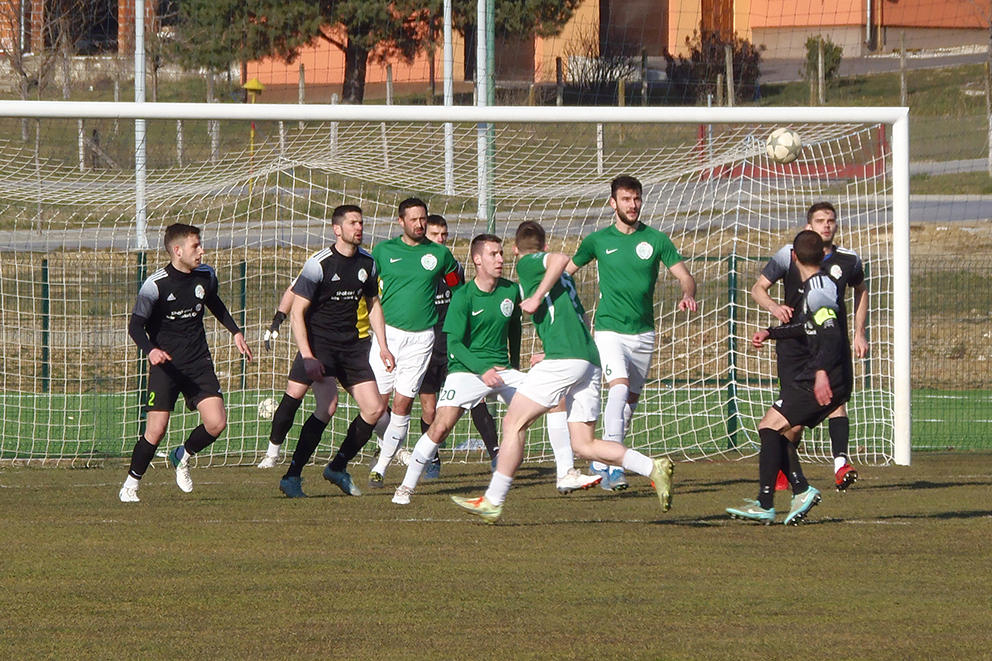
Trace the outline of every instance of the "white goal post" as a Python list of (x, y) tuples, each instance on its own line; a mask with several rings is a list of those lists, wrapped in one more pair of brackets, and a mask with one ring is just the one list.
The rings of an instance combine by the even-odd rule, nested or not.
[[(872, 354), (852, 399), (852, 447), (860, 443), (854, 431), (862, 413), (873, 441), (861, 447), (866, 462), (910, 464), (909, 130), (907, 108), (711, 108), (469, 107), (0, 101), (0, 122), (30, 126), (0, 143), (0, 256), (0, 459), (65, 459), (86, 463), (129, 451), (139, 424), (141, 363), (124, 331), (138, 277), (164, 262), (162, 254), (137, 250), (146, 241), (155, 250), (163, 225), (180, 220), (204, 226), (208, 261), (218, 255), (224, 298), (262, 360), (247, 369), (229, 349), (230, 340), (209, 321), (210, 344), (232, 407), (240, 407), (210, 463), (246, 463), (265, 447), (268, 426), (251, 414), (260, 400), (281, 393), (293, 351), (290, 341), (266, 356), (258, 338), (274, 311), (274, 304), (307, 255), (323, 245), (331, 208), (344, 202), (363, 205), (372, 242), (394, 235), (395, 202), (417, 194), (453, 223), (456, 257), (465, 260), (467, 241), (496, 221), (497, 233), (509, 238), (520, 219), (539, 219), (549, 231), (552, 249), (573, 250), (581, 237), (608, 222), (609, 181), (618, 174), (636, 175), (645, 185), (645, 221), (669, 233), (700, 280), (701, 313), (692, 319), (671, 310), (673, 281), (663, 272), (659, 280), (657, 363), (635, 422), (631, 443), (689, 459), (720, 455), (751, 456), (757, 449), (745, 433), (773, 393), (773, 359), (745, 351), (751, 331), (772, 321), (745, 296), (762, 262), (799, 229), (802, 212), (811, 201), (827, 199), (838, 202), (842, 245), (850, 238), (870, 269)], [(171, 135), (175, 163), (151, 163), (146, 183), (99, 142), (96, 130), (145, 119), (150, 142)], [(799, 161), (785, 167), (770, 162), (764, 154), (764, 137), (779, 125), (795, 127), (806, 144)], [(93, 300), (100, 283), (83, 285), (89, 263), (104, 261), (131, 272)], [(210, 125), (213, 152), (200, 158), (182, 154), (198, 125)], [(84, 168), (82, 145), (78, 164), (45, 141), (91, 145), (93, 162)], [(148, 201), (148, 237), (135, 227), (137, 184)], [(239, 131), (237, 144), (216, 155), (216, 124)], [(595, 308), (595, 266), (578, 282), (586, 307)], [(123, 437), (93, 445), (87, 440), (111, 419)], [(480, 136), (487, 125), (494, 170), (483, 174)], [(541, 460), (550, 453), (533, 431), (527, 458)], [(76, 374), (69, 366), (101, 351), (89, 372)], [(821, 460), (827, 454), (814, 438), (803, 450)], [(108, 397), (105, 412), (90, 411), (97, 392)], [(471, 435), (467, 422), (453, 438), (455, 444)], [(258, 138), (254, 123), (267, 125)], [(252, 124), (250, 145), (243, 127)]]

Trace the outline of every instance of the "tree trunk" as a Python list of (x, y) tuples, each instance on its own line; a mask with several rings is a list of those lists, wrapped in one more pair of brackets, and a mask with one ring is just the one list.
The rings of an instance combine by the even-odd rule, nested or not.
[(345, 52), (345, 73), (342, 94), (342, 103), (362, 104), (364, 99), (367, 65), (369, 50), (357, 44), (352, 39), (348, 39), (348, 43)]

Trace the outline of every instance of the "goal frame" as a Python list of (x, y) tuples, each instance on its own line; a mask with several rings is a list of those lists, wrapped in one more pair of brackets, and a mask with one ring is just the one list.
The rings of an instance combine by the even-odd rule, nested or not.
[[(296, 121), (476, 123), (481, 127), (490, 123), (581, 123), (585, 124), (700, 123), (746, 124), (751, 123), (848, 123), (891, 125), (891, 142), (893, 245), (893, 290), (894, 462), (899, 465), (911, 464), (910, 265), (909, 181), (909, 109), (905, 107), (745, 107), (723, 108), (689, 107), (630, 108), (586, 107), (424, 106), (228, 104), (40, 101), (0, 101), (0, 117), (52, 119), (187, 120)], [(140, 200), (144, 183), (136, 172), (135, 182), (136, 200)], [(136, 223), (142, 214), (136, 205)]]

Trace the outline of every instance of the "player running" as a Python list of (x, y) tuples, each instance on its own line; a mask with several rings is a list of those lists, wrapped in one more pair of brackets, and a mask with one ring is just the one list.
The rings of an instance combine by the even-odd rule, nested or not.
[(386, 470), (408, 433), (412, 404), (418, 393), (431, 356), (434, 339), (434, 326), (438, 319), (435, 296), (441, 281), (453, 288), (461, 283), (460, 266), (447, 248), (426, 238), (427, 204), (417, 198), (407, 198), (399, 204), (398, 221), (403, 233), (393, 239), (377, 243), (372, 252), (379, 274), (380, 293), (385, 322), (385, 339), (395, 356), (395, 369), (387, 369), (374, 350), (369, 357), (384, 408), (388, 405), (390, 394), (394, 396), (391, 414), (379, 421), (378, 428), (388, 421), (380, 441), (381, 449), (378, 459), (370, 471), (368, 484), (372, 488), (383, 488)]
[(846, 366), (850, 361), (850, 345), (843, 326), (837, 284), (822, 268), (824, 242), (817, 232), (805, 229), (794, 239), (792, 251), (802, 286), (801, 299), (789, 324), (756, 332), (752, 344), (760, 350), (767, 339), (781, 340), (803, 336), (802, 351), (779, 360), (789, 362), (785, 371), (790, 378), (781, 381), (779, 398), (760, 421), (758, 430), (761, 443), (759, 455), (759, 498), (740, 508), (726, 509), (731, 517), (771, 524), (775, 521), (774, 497), (776, 477), (784, 455), (788, 464), (788, 475), (793, 492), (790, 510), (784, 521), (788, 525), (798, 524), (821, 499), (820, 492), (808, 484), (800, 466), (797, 449), (804, 428), (816, 426), (847, 401), (852, 391)]
[(251, 361), (252, 353), (239, 327), (218, 295), (218, 279), (212, 267), (200, 263), (204, 252), (198, 227), (176, 223), (166, 227), (164, 241), (171, 262), (147, 278), (141, 287), (131, 316), (128, 332), (134, 342), (148, 357), (149, 364), (146, 428), (133, 449), (128, 475), (119, 493), (121, 502), (139, 502), (138, 487), (167, 429), (171, 413), (180, 394), (184, 396), (187, 408), (198, 411), (202, 422), (190, 434), (184, 443), (169, 452), (169, 460), (175, 468), (177, 485), (185, 493), (194, 490), (189, 470), (190, 457), (212, 444), (226, 428), (227, 418), (220, 387), (207, 342), (203, 322), (204, 308), (208, 309), (232, 335), (239, 352)]
[[(632, 176), (619, 176), (612, 181), (609, 204), (614, 211), (613, 224), (586, 236), (565, 270), (570, 275), (595, 259), (597, 264), (600, 295), (595, 315), (595, 339), (608, 389), (607, 402), (603, 412), (603, 439), (622, 444), (651, 367), (655, 338), (654, 292), (662, 263), (679, 282), (682, 292), (678, 307), (682, 311), (697, 311), (696, 283), (675, 246), (666, 234), (643, 223), (640, 219), (642, 204), (642, 185)], [(622, 467), (593, 462), (590, 472), (602, 477), (601, 488), (616, 491), (626, 489), (628, 484)]]
[[(308, 376), (311, 380), (316, 404), (314, 413), (305, 421), (288, 470), (280, 482), (280, 490), (289, 498), (307, 497), (302, 490), (302, 470), (314, 453), (336, 405), (338, 380), (357, 403), (359, 412), (350, 425), (338, 451), (322, 475), (348, 495), (360, 496), (361, 492), (353, 483), (346, 469), (349, 461), (357, 455), (371, 437), (374, 425), (385, 409), (378, 393), (368, 356), (374, 352), (387, 371), (392, 369), (393, 358), (386, 344), (382, 311), (378, 296), (377, 274), (373, 257), (361, 248), (363, 233), (363, 216), (361, 208), (353, 205), (343, 205), (333, 209), (332, 226), (336, 239), (333, 245), (314, 254), (305, 263), (293, 287), (295, 298), (291, 312), (292, 330)], [(373, 344), (369, 330), (375, 333), (377, 344)]]
[(449, 355), (447, 376), (444, 382), (433, 422), (416, 444), (402, 484), (397, 487), (392, 502), (403, 505), (409, 504), (411, 496), (427, 466), (431, 463), (438, 449), (465, 411), (484, 403), (486, 398), (496, 396), (507, 404), (524, 378), (519, 366), (521, 332), (520, 293), (516, 284), (502, 277), (503, 251), (500, 238), (490, 234), (482, 234), (473, 239), (470, 250), (472, 260), (476, 267), (476, 277), (456, 291), (448, 308), (444, 327)]
[[(807, 223), (805, 229), (815, 231), (824, 242), (825, 250), (821, 268), (837, 285), (841, 329), (846, 338), (848, 331), (846, 296), (847, 286), (854, 290), (854, 313), (855, 329), (853, 346), (855, 354), (859, 359), (867, 356), (870, 347), (865, 336), (868, 307), (868, 291), (862, 262), (854, 251), (833, 244), (838, 228), (836, 210), (830, 202), (819, 202), (812, 205), (807, 212)], [(792, 245), (787, 245), (778, 251), (764, 268), (752, 290), (752, 298), (782, 323), (789, 323), (802, 298), (802, 280), (795, 262), (791, 259)], [(849, 446), (850, 424), (845, 405), (843, 403), (830, 414), (828, 427), (834, 461), (835, 483), (838, 491), (844, 491), (858, 479), (858, 473), (849, 462)], [(780, 383), (792, 382), (795, 375), (791, 371), (805, 353), (805, 338), (801, 336), (776, 342), (777, 366)], [(770, 287), (780, 279), (784, 283), (784, 302), (778, 305), (769, 293)], [(848, 352), (844, 360), (845, 376), (853, 392), (853, 367), (851, 363), (850, 346), (845, 342)], [(779, 489), (789, 488), (785, 478), (787, 467), (783, 465)]]
[[(279, 462), (281, 447), (293, 424), (297, 413), (312, 383), (312, 379), (307, 375), (302, 356), (298, 351), (290, 369), (284, 394), (272, 417), (269, 441), (266, 453), (257, 468), (268, 469), (276, 467)], [(263, 334), (263, 342), (267, 351), (271, 350), (272, 343), (279, 337), (279, 328), (290, 313), (295, 296), (293, 289), (296, 278), (283, 294), (271, 324)], [(335, 398), (329, 408), (329, 416), (333, 418), (337, 405), (337, 391), (335, 387)]]
[(619, 466), (650, 478), (653, 482), (663, 511), (671, 507), (673, 463), (666, 457), (653, 459), (623, 445), (593, 438), (599, 410), (601, 374), (598, 351), (589, 331), (578, 311), (580, 305), (572, 278), (564, 272), (570, 258), (563, 253), (545, 253), (546, 237), (544, 229), (534, 221), (525, 221), (517, 228), (514, 252), (518, 258), (516, 266), (522, 295), (527, 296), (520, 305), (523, 311), (531, 314), (545, 353), (544, 359), (531, 368), (510, 403), (503, 421), (503, 437), (496, 469), (485, 495), (473, 498), (452, 497), (455, 503), (489, 523), (495, 523), (499, 519), (516, 471), (522, 462), (526, 430), (535, 420), (565, 399), (572, 449), (581, 457)]

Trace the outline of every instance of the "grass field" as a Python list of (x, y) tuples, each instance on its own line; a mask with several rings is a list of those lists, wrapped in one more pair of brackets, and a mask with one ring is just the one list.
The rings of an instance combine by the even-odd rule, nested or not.
[[(451, 494), (480, 494), (489, 478), (481, 466), (446, 465), (440, 481), (423, 483), (408, 508), (390, 504), (391, 488), (359, 498), (346, 498), (309, 467), (304, 476), (309, 500), (291, 501), (277, 493), (279, 472), (245, 468), (193, 469), (195, 491), (182, 495), (160, 460), (144, 479), (138, 505), (117, 502), (124, 465), (91, 470), (0, 468), (4, 508), (0, 530), (0, 564), (4, 576), (0, 599), (0, 657), (23, 659), (518, 659), (987, 659), (992, 645), (989, 620), (992, 457), (980, 453), (917, 454), (912, 467), (863, 468), (861, 481), (842, 495), (831, 490), (827, 466), (808, 467), (810, 480), (824, 491), (824, 501), (801, 527), (751, 525), (727, 519), (722, 510), (756, 494), (754, 463), (677, 464), (674, 510), (663, 515), (646, 480), (634, 478), (631, 490), (614, 496), (597, 489), (562, 498), (555, 493), (551, 466), (524, 466), (498, 526), (490, 527), (470, 519), (448, 501)], [(393, 468), (386, 483), (394, 487), (401, 475)], [(778, 494), (779, 510), (787, 508), (787, 495)]]

